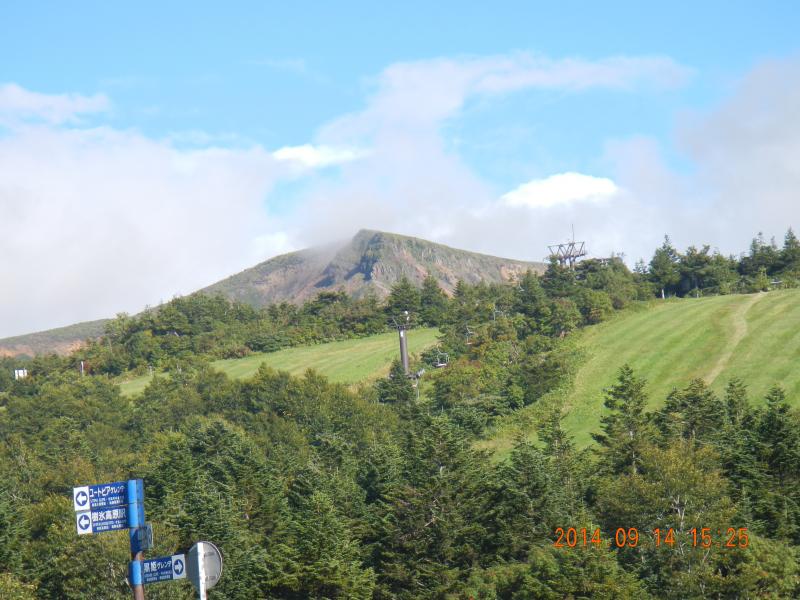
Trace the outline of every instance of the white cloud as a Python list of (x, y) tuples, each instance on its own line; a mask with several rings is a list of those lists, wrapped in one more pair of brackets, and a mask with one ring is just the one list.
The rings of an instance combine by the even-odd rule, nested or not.
[(107, 111), (110, 107), (110, 103), (106, 95), (98, 94), (88, 96), (77, 94), (45, 94), (29, 91), (11, 82), (0, 86), (0, 124), (10, 125), (29, 120), (42, 121), (55, 124), (76, 121), (80, 115)]
[(789, 223), (800, 229), (800, 148), (800, 121), (797, 108), (800, 104), (800, 58), (792, 61), (772, 61), (761, 64), (745, 77), (733, 96), (712, 112), (685, 117), (678, 130), (678, 143), (697, 167), (693, 180), (704, 202), (715, 214), (714, 222), (722, 229), (721, 233), (726, 236), (733, 232), (749, 231), (750, 236), (759, 230), (780, 236)]
[(292, 243), (289, 234), (283, 231), (275, 231), (277, 232), (258, 235), (253, 241), (253, 245), (257, 256), (264, 257), (270, 257), (291, 252), (298, 249)]
[(683, 85), (691, 75), (691, 70), (678, 64), (670, 58), (658, 56), (632, 57), (613, 57), (595, 61), (576, 59), (551, 60), (547, 58), (522, 55), (516, 60), (507, 60), (482, 75), (474, 84), (477, 90), (488, 93), (501, 93), (531, 87), (580, 90), (595, 87), (630, 89), (640, 85), (650, 85), (662, 88), (669, 88)]
[(237, 150), (213, 147), (182, 151), (166, 141), (153, 140), (139, 134), (108, 129), (65, 129), (41, 126), (20, 128), (0, 140), (0, 274), (4, 292), (0, 296), (0, 337), (112, 315), (119, 311), (135, 312), (179, 293), (188, 293), (283, 250), (285, 241), (260, 237), (274, 225), (265, 208), (265, 198), (283, 168), (260, 146)]
[[(578, 91), (590, 88), (634, 89), (643, 86), (675, 86), (686, 80), (692, 71), (665, 57), (621, 57), (599, 60), (569, 59), (558, 60), (522, 53), (484, 58), (438, 59), (400, 63), (389, 66), (373, 81), (375, 87), (363, 110), (345, 115), (323, 126), (315, 139), (322, 146), (370, 149), (370, 155), (346, 164), (332, 177), (319, 176), (302, 199), (302, 214), (293, 230), (299, 232), (295, 242), (301, 245), (347, 236), (359, 227), (372, 227), (418, 235), (457, 245), (539, 259), (542, 254), (530, 245), (531, 233), (515, 210), (496, 202), (500, 192), (476, 175), (449, 146), (443, 126), (450, 119), (456, 118), (469, 99), (504, 94), (531, 88), (554, 89)], [(494, 221), (500, 213), (508, 217), (494, 232), (481, 227)], [(488, 210), (492, 217), (480, 216)]]
[(364, 110), (341, 118), (326, 126), (321, 133), (321, 139), (350, 139), (373, 135), (376, 126), (383, 128), (436, 127), (442, 120), (455, 115), (471, 96), (504, 94), (530, 88), (570, 90), (583, 90), (591, 88), (631, 89), (641, 86), (674, 87), (686, 82), (692, 71), (667, 57), (615, 57), (599, 60), (573, 58), (556, 60), (526, 53), (480, 58), (444, 58), (394, 64), (385, 69), (375, 81), (377, 89)]
[(578, 202), (603, 202), (618, 193), (619, 189), (611, 179), (591, 176), (573, 172), (568, 172), (550, 176), (543, 179), (532, 180), (503, 195), (501, 199), (509, 206), (524, 206), (532, 208), (546, 208)]
[[(0, 278), (12, 292), (0, 295), (0, 336), (112, 314), (120, 309), (134, 311), (177, 292), (188, 292), (274, 254), (347, 236), (363, 226), (407, 233), (474, 250), (520, 258), (543, 259), (548, 244), (569, 238), (571, 224), (595, 256), (624, 251), (630, 259), (648, 258), (666, 232), (680, 245), (708, 242), (725, 252), (740, 251), (758, 230), (780, 236), (790, 224), (800, 231), (800, 166), (800, 123), (795, 114), (800, 101), (800, 62), (766, 63), (748, 75), (730, 99), (709, 112), (684, 118), (676, 135), (688, 167), (679, 172), (669, 167), (656, 141), (643, 137), (610, 141), (589, 176), (570, 171), (524, 183), (505, 195), (477, 175), (450, 146), (443, 124), (457, 115), (470, 97), (503, 93), (533, 86), (578, 90), (590, 86), (622, 88), (677, 84), (688, 71), (667, 59), (547, 60), (516, 55), (486, 59), (436, 60), (390, 66), (377, 79), (377, 87), (363, 110), (344, 116), (322, 127), (312, 144), (287, 147), (271, 152), (257, 146), (235, 150), (211, 146), (192, 151), (176, 148), (171, 142), (108, 129), (80, 130), (43, 125), (17, 127), (0, 140)], [(296, 204), (277, 220), (265, 210), (265, 199), (275, 182), (328, 165), (338, 165), (336, 172), (314, 171)], [(69, 123), (69, 110), (47, 122)]]
[(607, 157), (615, 172), (614, 178), (636, 202), (636, 220), (625, 215), (620, 227), (626, 226), (640, 238), (646, 234), (647, 243), (634, 238), (626, 245), (630, 256), (650, 258), (656, 237), (668, 233), (679, 247), (707, 243), (725, 253), (746, 251), (751, 238), (761, 230), (767, 237), (775, 236), (780, 244), (787, 227), (800, 230), (800, 165), (795, 158), (800, 155), (800, 121), (797, 117), (797, 107), (800, 103), (800, 60), (763, 62), (745, 75), (731, 97), (707, 112), (684, 115), (675, 134), (683, 158), (690, 167), (680, 172), (670, 168), (659, 152), (656, 142), (641, 137), (609, 143)]
[[(572, 224), (595, 255), (624, 252), (632, 260), (649, 257), (666, 232), (682, 247), (706, 242), (726, 253), (742, 251), (758, 230), (780, 237), (790, 224), (800, 231), (800, 167), (794, 157), (800, 155), (800, 123), (795, 114), (800, 101), (800, 61), (766, 63), (747, 75), (731, 99), (707, 113), (684, 118), (676, 136), (685, 166), (679, 171), (670, 167), (656, 141), (642, 136), (611, 141), (593, 169), (605, 176), (588, 179), (559, 176), (522, 185), (498, 202), (501, 192), (476, 175), (447, 144), (445, 123), (458, 115), (470, 97), (511, 92), (528, 86), (577, 90), (598, 86), (628, 90), (643, 85), (677, 85), (692, 72), (668, 59), (622, 58), (595, 61), (538, 59), (522, 55), (477, 59), (441, 59), (391, 65), (376, 80), (377, 86), (364, 110), (343, 116), (322, 128), (317, 139), (324, 144), (370, 146), (373, 152), (367, 159), (344, 166), (338, 177), (318, 181), (307, 196), (298, 238), (306, 245), (325, 237), (344, 237), (360, 226), (387, 229), (486, 252), (531, 259), (543, 259), (547, 244), (570, 237)], [(513, 205), (536, 206), (536, 211)]]
[(307, 168), (318, 168), (341, 164), (357, 160), (366, 156), (367, 152), (358, 148), (332, 147), (323, 145), (317, 146), (308, 144), (297, 146), (287, 146), (274, 151), (272, 155), (277, 161), (283, 161)]

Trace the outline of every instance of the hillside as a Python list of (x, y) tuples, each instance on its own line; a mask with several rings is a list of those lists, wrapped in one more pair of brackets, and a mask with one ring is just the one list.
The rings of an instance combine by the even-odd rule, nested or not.
[[(168, 556), (189, 546), (206, 530), (225, 554), (227, 577), (214, 592), (224, 598), (405, 597), (467, 597), (705, 598), (709, 589), (725, 590), (721, 597), (800, 598), (800, 509), (800, 414), (776, 393), (762, 410), (762, 391), (779, 379), (796, 406), (798, 382), (789, 371), (798, 354), (798, 291), (667, 300), (637, 300), (653, 289), (618, 261), (583, 261), (573, 270), (552, 265), (541, 278), (526, 274), (516, 286), (463, 285), (452, 298), (429, 293), (431, 329), (413, 328), (408, 337), (414, 354), (430, 344), (447, 354), (447, 368), (428, 370), (417, 389), (401, 372), (385, 373), (398, 351), (397, 333), (385, 333), (389, 308), (334, 293), (303, 306), (284, 305), (260, 311), (201, 294), (176, 299), (155, 312), (108, 325), (120, 333), (84, 351), (93, 370), (80, 376), (71, 361), (39, 360), (21, 382), (0, 370), (0, 461), (0, 529), (25, 560), (10, 573), (42, 598), (65, 598), (76, 588), (84, 597), (122, 599), (130, 595), (121, 571), (84, 578), (115, 547), (118, 564), (127, 562), (127, 534), (117, 532), (119, 544), (100, 546), (94, 537), (75, 535), (70, 490), (77, 484), (141, 477), (148, 491), (148, 515), (160, 535), (152, 554)], [(582, 452), (600, 421), (603, 393), (624, 361), (649, 380), (651, 405), (656, 407), (673, 384), (684, 386), (692, 376), (707, 377), (718, 390), (732, 373), (746, 378), (754, 400), (724, 403), (696, 386), (650, 429), (641, 417), (611, 426), (601, 452)], [(230, 377), (210, 375), (198, 367), (222, 356), (245, 357), (211, 363)], [(151, 367), (161, 374), (145, 394), (150, 377), (124, 380)], [(643, 579), (638, 565), (657, 568), (658, 586)], [(333, 562), (351, 567), (317, 584)], [(409, 291), (405, 306), (422, 313), (418, 296)], [(595, 582), (600, 572), (605, 587), (577, 587), (571, 582)], [(640, 397), (631, 378), (620, 397)], [(550, 418), (562, 404), (569, 410), (567, 421)], [(0, 598), (34, 598), (8, 593), (0, 576)], [(578, 447), (564, 443), (564, 430), (576, 437)], [(661, 584), (684, 578), (664, 595)], [(488, 435), (497, 452), (482, 452)], [(270, 570), (253, 572), (254, 558)], [(326, 377), (301, 376), (310, 367)], [(577, 547), (584, 526), (587, 540)]]
[[(285, 301), (297, 304), (310, 300), (322, 291), (343, 290), (357, 299), (372, 291), (379, 299), (387, 296), (392, 285), (404, 276), (419, 286), (427, 274), (433, 275), (446, 292), (451, 293), (460, 279), (469, 283), (510, 281), (529, 269), (542, 273), (545, 267), (543, 263), (518, 261), (460, 250), (412, 237), (361, 229), (348, 243), (311, 248), (275, 257), (200, 290), (204, 294), (217, 294), (258, 307)], [(87, 339), (101, 337), (107, 320), (98, 320), (41, 332), (0, 339), (0, 356), (32, 355), (53, 352), (66, 355)]]
[(25, 355), (30, 356), (54, 352), (58, 354), (67, 354), (81, 346), (85, 340), (98, 338), (104, 333), (104, 329), (108, 319), (99, 320), (79, 323), (59, 328), (12, 337), (0, 339), (0, 356), (10, 356)]
[[(647, 392), (651, 408), (659, 406), (674, 386), (685, 387), (692, 378), (703, 378), (720, 395), (731, 378), (739, 377), (748, 385), (751, 400), (759, 405), (770, 387), (778, 383), (785, 389), (789, 404), (800, 405), (800, 374), (795, 366), (800, 356), (800, 290), (786, 290), (767, 293), (679, 299), (655, 302), (646, 310), (626, 311), (606, 322), (578, 332), (578, 345), (584, 356), (573, 387), (564, 399), (565, 426), (580, 447), (591, 443), (590, 433), (598, 431), (603, 407), (604, 389), (611, 385), (622, 365), (628, 362), (639, 377), (647, 379)], [(507, 447), (515, 425), (502, 429), (487, 445), (493, 447)], [(533, 406), (526, 411), (535, 415), (537, 407)]]
[[(392, 360), (398, 356), (398, 340), (396, 332), (367, 337), (315, 345), (291, 348), (271, 353), (260, 353), (240, 359), (219, 360), (211, 364), (214, 368), (236, 379), (252, 377), (262, 364), (299, 376), (311, 367), (334, 382), (353, 383), (374, 378), (386, 373)], [(408, 335), (409, 351), (415, 355), (436, 343), (438, 331), (433, 328), (412, 329)], [(123, 395), (130, 396), (140, 393), (151, 380), (151, 376), (146, 375), (122, 382), (120, 386)]]
[(385, 297), (394, 283), (404, 276), (418, 285), (430, 273), (446, 291), (452, 292), (459, 279), (469, 283), (510, 281), (529, 269), (543, 273), (545, 264), (501, 258), (460, 250), (412, 237), (362, 229), (347, 244), (308, 249), (276, 257), (200, 290), (207, 294), (220, 293), (227, 297), (257, 306), (284, 301), (298, 303), (312, 298), (322, 291), (340, 289), (355, 297), (361, 297), (372, 291), (380, 298)]

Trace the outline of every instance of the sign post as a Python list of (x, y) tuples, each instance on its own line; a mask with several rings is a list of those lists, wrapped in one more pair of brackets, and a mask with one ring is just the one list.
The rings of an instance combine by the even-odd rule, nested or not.
[[(144, 560), (144, 552), (153, 546), (152, 526), (145, 521), (143, 479), (133, 479), (124, 481), (73, 488), (73, 502), (78, 535), (88, 535), (110, 531), (128, 529), (130, 545), (129, 580), (134, 600), (145, 600), (144, 584), (187, 578), (190, 563), (183, 554)], [(215, 546), (206, 542), (200, 542), (207, 545), (199, 556), (205, 557), (205, 574), (203, 578), (203, 590), (214, 586), (221, 573), (222, 558)], [(198, 548), (198, 543), (191, 550)]]
[(130, 580), (134, 600), (145, 600), (142, 567), (143, 551), (139, 542), (139, 528), (145, 527), (144, 500), (144, 492), (143, 479), (127, 480), (126, 497), (128, 505), (128, 520), (131, 560), (129, 567)]
[(213, 588), (221, 577), (223, 562), (222, 554), (216, 546), (209, 542), (202, 541), (197, 543), (189, 550), (187, 564), (188, 577), (197, 590), (199, 600), (207, 600), (207, 590)]
[(134, 600), (145, 600), (142, 571), (143, 551), (152, 544), (152, 531), (146, 526), (144, 508), (144, 488), (142, 479), (140, 479), (77, 487), (73, 488), (73, 502), (78, 535), (89, 535), (111, 531), (129, 529), (131, 560), (129, 564), (129, 580), (133, 593)]

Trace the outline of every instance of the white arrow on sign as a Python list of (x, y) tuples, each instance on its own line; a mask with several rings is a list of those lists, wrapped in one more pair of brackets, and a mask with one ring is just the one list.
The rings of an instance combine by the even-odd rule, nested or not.
[(185, 560), (185, 556), (182, 554), (178, 555), (174, 555), (172, 559), (173, 579), (181, 579), (186, 578)]
[(80, 535), (88, 534), (92, 534), (93, 532), (91, 513), (91, 511), (85, 511), (76, 513), (76, 521), (77, 533)]
[(89, 486), (74, 487), (73, 489), (74, 511), (82, 511), (90, 509), (90, 503)]

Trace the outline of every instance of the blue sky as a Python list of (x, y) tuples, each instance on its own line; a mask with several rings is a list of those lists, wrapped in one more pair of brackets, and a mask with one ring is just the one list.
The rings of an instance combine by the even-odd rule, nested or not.
[(676, 110), (707, 106), (722, 96), (742, 73), (763, 59), (784, 57), (797, 51), (798, 8), (792, 2), (674, 2), (655, 7), (639, 2), (515, 2), (466, 6), (461, 2), (407, 2), (393, 9), (373, 3), (312, 3), (240, 2), (220, 10), (218, 3), (140, 2), (123, 9), (108, 2), (83, 3), (80, 11), (73, 4), (28, 2), (4, 9), (0, 53), (0, 72), (5, 80), (42, 93), (105, 93), (113, 99), (114, 111), (105, 118), (116, 127), (133, 127), (153, 137), (193, 129), (219, 136), (237, 136), (271, 147), (305, 143), (322, 123), (363, 106), (372, 79), (389, 64), (441, 57), (488, 56), (525, 51), (554, 58), (663, 55), (697, 71), (689, 85), (668, 95), (585, 94), (575, 97), (535, 93), (519, 94), (493, 106), (468, 112), (458, 130), (477, 146), (486, 127), (523, 124), (535, 129), (540, 146), (564, 164), (587, 160), (607, 136), (649, 132), (666, 138)]
[[(725, 252), (739, 251), (759, 228), (779, 237), (796, 216), (790, 193), (799, 176), (790, 165), (750, 153), (755, 146), (782, 156), (797, 147), (791, 99), (797, 99), (800, 10), (792, 2), (669, 2), (655, 7), (640, 2), (378, 3), (135, 3), (20, 3), (0, 8), (0, 208), (13, 217), (0, 224), (6, 278), (15, 289), (0, 310), (14, 316), (0, 326), (0, 336), (133, 310), (191, 290), (277, 253), (351, 235), (361, 226), (389, 229), (480, 251), (539, 260), (547, 244), (564, 237), (573, 223), (598, 255), (624, 251), (631, 260), (647, 255), (665, 232), (682, 244), (707, 242)], [(48, 303), (54, 293), (70, 300), (55, 308)], [(757, 202), (769, 202), (769, 210), (754, 210)]]

